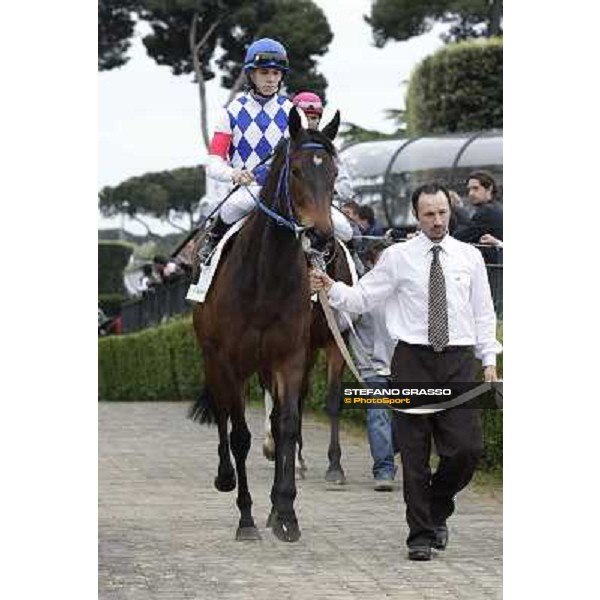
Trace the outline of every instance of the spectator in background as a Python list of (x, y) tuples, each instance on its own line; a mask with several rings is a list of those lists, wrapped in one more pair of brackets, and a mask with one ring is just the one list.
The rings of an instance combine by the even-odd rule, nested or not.
[(496, 238), (490, 234), (484, 234), (479, 241), (480, 244), (495, 246), (499, 248), (503, 248), (503, 241)]
[(366, 236), (383, 236), (385, 232), (384, 228), (376, 221), (374, 212), (372, 207), (364, 205), (359, 207), (358, 212), (358, 223), (363, 235)]
[[(388, 384), (390, 375), (390, 365), (394, 351), (395, 343), (388, 334), (385, 321), (385, 305), (380, 305), (360, 316), (355, 325), (356, 336), (350, 335), (350, 344), (353, 351), (361, 381), (371, 384)], [(394, 461), (391, 410), (370, 406), (367, 410), (367, 430), (370, 450), (373, 461), (374, 490), (379, 491), (392, 491), (396, 469)], [(383, 242), (376, 241), (369, 246), (364, 258), (374, 265), (386, 246)]]
[[(363, 236), (385, 236), (385, 229), (376, 221), (373, 209), (369, 206), (364, 205), (359, 207), (358, 212), (358, 222)], [(363, 238), (360, 251), (358, 253), (367, 271), (373, 268), (374, 264), (372, 257), (374, 256), (371, 250), (374, 244), (378, 244), (377, 240), (367, 239)]]
[(405, 241), (418, 234), (418, 230), (414, 227), (392, 227), (385, 232), (385, 236), (386, 240), (390, 243), (395, 243), (401, 241)]
[(351, 201), (344, 202), (341, 208), (342, 213), (347, 217), (350, 223), (353, 230), (353, 235), (354, 237), (362, 235), (361, 229), (359, 225), (358, 218), (359, 220), (358, 212), (360, 208), (356, 201), (351, 200)]
[(449, 231), (450, 235), (454, 234), (456, 230), (462, 227), (466, 227), (470, 221), (470, 216), (468, 210), (463, 205), (462, 197), (454, 190), (449, 190), (451, 205), (451, 213), (449, 225)]
[(355, 229), (356, 231), (360, 231), (358, 221), (358, 211), (360, 207), (355, 201), (351, 200), (343, 203), (341, 210), (343, 213), (349, 220)]
[(162, 256), (158, 255), (153, 258), (154, 267), (162, 283), (167, 283), (176, 279), (182, 275), (182, 270), (173, 259), (166, 259)]
[(197, 233), (189, 239), (185, 245), (173, 258), (184, 273), (189, 274), (193, 272), (196, 261), (196, 258), (198, 254), (198, 244), (197, 239), (200, 235)]
[(102, 309), (98, 306), (98, 336), (103, 337), (109, 335), (120, 335), (122, 332), (122, 324), (120, 316), (112, 317), (107, 316)]
[(341, 209), (342, 212), (346, 217), (352, 228), (353, 236), (351, 240), (346, 243), (350, 251), (356, 267), (359, 277), (361, 277), (367, 270), (364, 264), (364, 257), (363, 255), (366, 245), (362, 239), (362, 231), (358, 222), (359, 217), (358, 214), (360, 207), (357, 202), (351, 200), (343, 203)]
[[(497, 199), (498, 190), (496, 182), (491, 174), (485, 171), (473, 171), (467, 179), (467, 187), (468, 197), (475, 210), (469, 222), (458, 228), (452, 236), (461, 241), (474, 244), (478, 244), (482, 236), (489, 234), (499, 240), (503, 240), (503, 213), (502, 206)], [(498, 262), (498, 250), (490, 247), (481, 249), (486, 264)]]
[(98, 336), (104, 336), (108, 334), (108, 326), (112, 320), (107, 317), (102, 309), (98, 306)]
[(146, 264), (142, 266), (142, 274), (139, 281), (138, 290), (141, 294), (145, 294), (161, 282), (155, 278), (153, 270), (153, 264)]

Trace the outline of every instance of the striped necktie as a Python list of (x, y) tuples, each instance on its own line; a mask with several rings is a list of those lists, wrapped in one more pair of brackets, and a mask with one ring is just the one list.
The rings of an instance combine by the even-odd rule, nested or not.
[(429, 283), (428, 326), (428, 339), (435, 352), (441, 352), (449, 342), (448, 311), (445, 282), (444, 275), (439, 258), (439, 254), (442, 248), (438, 245), (434, 245), (431, 250), (433, 254), (430, 270)]

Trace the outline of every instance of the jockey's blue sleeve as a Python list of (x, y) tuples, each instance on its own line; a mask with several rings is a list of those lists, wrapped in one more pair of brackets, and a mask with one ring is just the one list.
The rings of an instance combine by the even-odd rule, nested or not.
[(269, 172), (270, 166), (269, 164), (264, 164), (256, 167), (253, 171), (257, 185), (263, 186), (265, 183)]

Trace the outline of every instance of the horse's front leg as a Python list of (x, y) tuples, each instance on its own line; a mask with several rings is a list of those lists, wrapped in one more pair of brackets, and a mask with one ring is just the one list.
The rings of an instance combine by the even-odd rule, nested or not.
[(327, 375), (328, 387), (326, 403), (326, 408), (330, 421), (330, 442), (328, 450), (328, 454), (329, 464), (324, 478), (328, 482), (341, 485), (346, 483), (346, 479), (344, 471), (341, 465), (341, 448), (339, 438), (339, 418), (342, 383), (342, 377), (344, 366), (344, 358), (333, 340), (325, 349), (327, 361)]
[(303, 361), (301, 355), (275, 373), (275, 384), (277, 388), (277, 396), (276, 400), (278, 404), (271, 417), (276, 450), (275, 467), (275, 479), (271, 493), (272, 507), (269, 523), (275, 535), (282, 541), (294, 542), (298, 540), (301, 534), (294, 509), (294, 502), (296, 497), (295, 466), (295, 457), (299, 426), (299, 398), (303, 372)]
[(246, 460), (251, 444), (251, 434), (247, 426), (242, 402), (235, 405), (231, 415), (232, 427), (230, 438), (232, 451), (235, 460), (238, 479), (238, 492), (237, 503), (240, 514), (240, 519), (236, 536), (236, 540), (240, 541), (260, 539), (260, 535), (254, 521), (252, 514), (252, 499), (249, 491), (247, 479)]

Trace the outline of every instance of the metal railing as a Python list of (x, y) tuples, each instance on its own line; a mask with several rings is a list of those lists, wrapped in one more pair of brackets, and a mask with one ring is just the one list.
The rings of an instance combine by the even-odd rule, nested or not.
[[(191, 281), (191, 276), (183, 275), (176, 280), (154, 287), (142, 296), (123, 304), (121, 312), (121, 333), (129, 333), (160, 324), (170, 317), (192, 311), (192, 305), (184, 299)], [(487, 264), (486, 268), (495, 310), (498, 319), (502, 319), (503, 313), (503, 264)]]
[(129, 301), (122, 306), (121, 315), (121, 333), (129, 333), (160, 324), (170, 317), (192, 311), (192, 305), (184, 299), (192, 279), (188, 276), (184, 275), (173, 281), (159, 285), (150, 289), (140, 297)]

